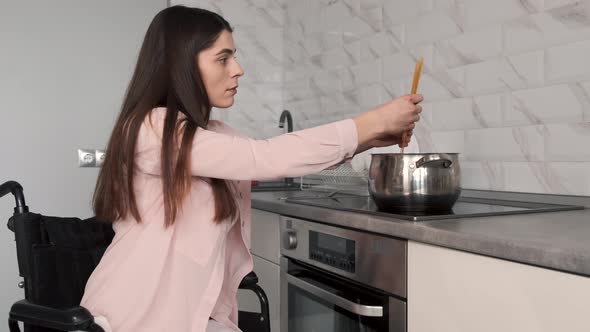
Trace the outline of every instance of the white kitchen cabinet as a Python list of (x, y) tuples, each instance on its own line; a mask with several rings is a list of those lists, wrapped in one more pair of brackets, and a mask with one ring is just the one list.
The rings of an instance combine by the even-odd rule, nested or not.
[(516, 331), (521, 332), (590, 331), (589, 315), (590, 311), (590, 278), (464, 252), (410, 241), (408, 247), (408, 332), (477, 332)]
[(268, 260), (278, 265), (280, 264), (280, 231), (279, 214), (264, 211), (255, 209), (252, 209), (251, 245), (251, 253)]

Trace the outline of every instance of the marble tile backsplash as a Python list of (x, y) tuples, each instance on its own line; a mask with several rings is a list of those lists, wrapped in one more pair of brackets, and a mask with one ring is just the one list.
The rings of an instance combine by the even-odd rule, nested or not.
[[(344, 118), (410, 92), (414, 63), (421, 57), (426, 58), (419, 90), (425, 96), (423, 117), (417, 128), (409, 150), (413, 152), (460, 152), (463, 188), (582, 195), (590, 195), (590, 76), (590, 1), (555, 0), (301, 0), (286, 2), (284, 26), (284, 106), (291, 110), (300, 128), (326, 122), (326, 117)], [(354, 158), (364, 158), (363, 162), (355, 161), (355, 167), (367, 167), (370, 152)], [(382, 148), (375, 151), (399, 152), (398, 148)]]
[[(179, 2), (220, 12), (234, 27), (239, 60), (247, 73), (242, 80), (235, 107), (229, 110), (217, 110), (215, 115), (254, 137), (267, 138), (283, 132), (277, 126), (279, 114), (284, 109), (291, 110), (297, 130), (349, 117), (409, 92), (415, 63), (420, 56), (425, 59), (419, 90), (425, 97), (423, 114), (409, 148), (409, 152), (459, 152), (461, 160), (463, 188), (475, 189), (581, 195), (590, 195), (590, 27), (590, 0), (260, 0), (192, 0)], [(399, 152), (398, 148), (373, 149), (354, 158), (354, 167), (368, 167), (371, 151)]]

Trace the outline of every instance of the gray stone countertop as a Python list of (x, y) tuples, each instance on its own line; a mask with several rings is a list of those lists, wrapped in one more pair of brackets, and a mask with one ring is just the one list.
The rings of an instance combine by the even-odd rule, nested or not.
[(279, 214), (337, 225), (459, 250), (586, 276), (590, 276), (590, 209), (570, 211), (539, 213), (432, 221), (413, 222), (404, 220), (342, 211), (332, 209), (285, 203), (284, 198), (301, 196), (311, 194), (304, 191), (296, 192), (262, 192), (252, 193), (252, 208), (263, 210)]

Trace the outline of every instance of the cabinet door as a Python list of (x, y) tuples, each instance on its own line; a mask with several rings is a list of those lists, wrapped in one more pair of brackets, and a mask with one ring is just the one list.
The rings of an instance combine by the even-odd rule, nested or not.
[(589, 331), (590, 295), (590, 278), (575, 275), (463, 252), (414, 242), (408, 242), (408, 332), (486, 332), (509, 331), (520, 332)]
[(251, 250), (252, 254), (259, 256), (272, 262), (278, 265), (280, 264), (280, 233), (279, 214), (272, 213), (256, 209), (252, 209), (251, 245)]
[[(280, 332), (280, 267), (275, 264), (253, 254), (254, 270), (259, 279), (259, 284), (263, 289), (268, 297), (270, 313), (271, 332)], [(238, 293), (238, 300), (239, 310), (243, 310), (255, 312), (260, 312), (260, 307), (258, 298), (255, 296), (253, 292), (245, 290), (240, 290)]]

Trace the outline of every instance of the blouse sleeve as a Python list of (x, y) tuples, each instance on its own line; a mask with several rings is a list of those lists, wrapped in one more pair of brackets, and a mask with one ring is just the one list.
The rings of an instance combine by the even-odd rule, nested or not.
[[(320, 126), (285, 134), (269, 139), (257, 140), (233, 133), (227, 130), (220, 132), (199, 128), (195, 134), (192, 148), (190, 152), (191, 164), (191, 171), (194, 176), (235, 180), (267, 180), (286, 177), (295, 177), (318, 172), (353, 156), (358, 144), (356, 126), (352, 118)], [(159, 150), (161, 146), (161, 134), (155, 129), (140, 134), (138, 166), (146, 172), (159, 174)], [(157, 157), (152, 154), (157, 153)], [(153, 126), (157, 128), (162, 126)]]

